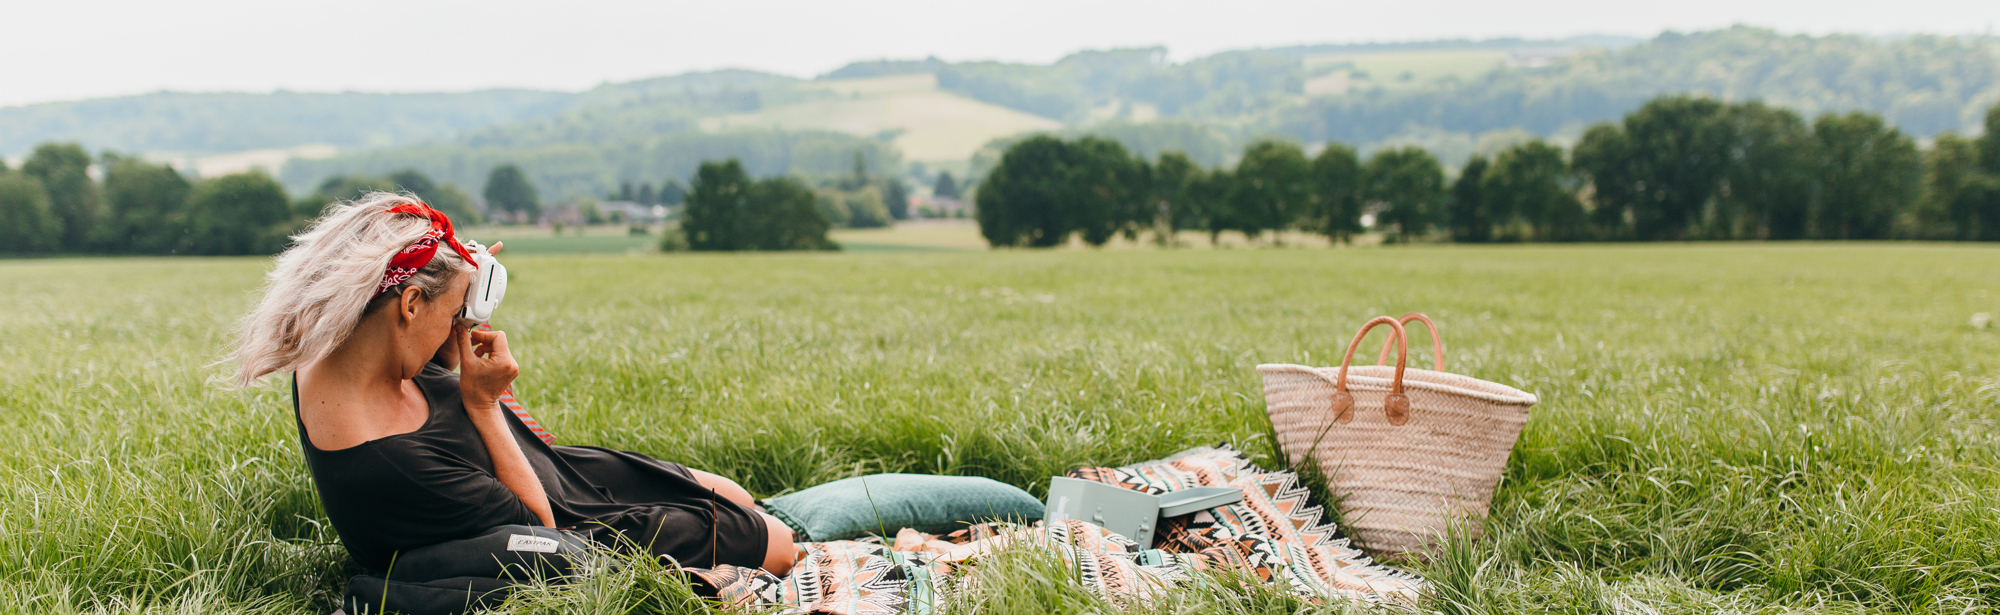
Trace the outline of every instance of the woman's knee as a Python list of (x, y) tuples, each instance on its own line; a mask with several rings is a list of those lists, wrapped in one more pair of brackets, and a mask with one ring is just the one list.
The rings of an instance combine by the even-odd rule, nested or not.
[(788, 574), (797, 561), (799, 553), (794, 534), (791, 528), (775, 517), (762, 513), (758, 513), (764, 520), (768, 535), (766, 554), (762, 568), (773, 575), (782, 576)]
[(754, 498), (742, 487), (730, 479), (702, 471), (689, 468), (689, 472), (693, 475), (699, 484), (726, 499), (746, 507), (751, 507), (755, 505)]

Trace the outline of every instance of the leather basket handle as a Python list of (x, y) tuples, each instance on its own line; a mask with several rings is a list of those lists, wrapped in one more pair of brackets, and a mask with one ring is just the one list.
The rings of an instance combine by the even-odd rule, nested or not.
[[(1414, 320), (1420, 320), (1427, 326), (1433, 345), (1434, 371), (1444, 372), (1444, 349), (1438, 329), (1434, 322), (1425, 315), (1418, 312), (1411, 312), (1405, 314), (1398, 319), (1405, 327), (1405, 334), (1407, 334), (1407, 325)], [(1386, 364), (1391, 347), (1392, 340), (1385, 340), (1378, 356), (1377, 365)]]
[(1359, 330), (1345, 353), (1335, 384), (1336, 391), (1333, 395), (1332, 408), (1338, 423), (1346, 424), (1353, 420), (1353, 398), (1347, 389), (1347, 376), (1354, 354), (1360, 343), (1374, 326), (1387, 324), (1392, 329), (1390, 341), (1398, 346), (1398, 353), (1391, 391), (1384, 399), (1384, 411), (1391, 425), (1403, 425), (1408, 421), (1409, 403), (1403, 391), (1403, 376), (1407, 361), (1408, 347), (1405, 330), (1398, 319), (1387, 316), (1379, 316), (1367, 322)]

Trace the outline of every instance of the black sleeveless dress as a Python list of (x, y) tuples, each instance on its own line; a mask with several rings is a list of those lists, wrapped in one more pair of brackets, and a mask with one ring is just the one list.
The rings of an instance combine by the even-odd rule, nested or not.
[[(429, 404), (429, 417), (420, 429), (337, 450), (320, 450), (312, 444), (298, 415), (297, 384), (293, 383), (294, 407), (302, 448), (324, 508), (345, 547), (358, 562), (375, 572), (388, 569), (394, 552), (478, 535), (501, 524), (541, 525), (530, 509), (498, 480), (483, 441), (463, 409), (456, 374), (432, 362), (414, 380)], [(768, 536), (763, 519), (753, 511), (703, 488), (686, 467), (636, 453), (592, 447), (547, 445), (510, 413), (504, 413), (515, 438), (547, 494), (557, 527), (571, 527), (616, 550), (639, 550), (670, 557), (684, 566), (707, 567), (723, 564), (754, 568), (763, 564)]]

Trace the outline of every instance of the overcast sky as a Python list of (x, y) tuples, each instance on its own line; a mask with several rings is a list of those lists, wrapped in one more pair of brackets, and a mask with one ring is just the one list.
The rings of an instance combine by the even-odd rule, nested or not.
[(319, 0), (36, 1), (8, 0), (0, 8), (0, 106), (167, 90), (193, 91), (450, 91), (502, 86), (578, 90), (604, 82), (736, 66), (809, 77), (860, 59), (924, 57), (1048, 62), (1081, 48), (1165, 45), (1176, 60), (1229, 49), (1312, 43), (1411, 41), (1445, 38), (1556, 37), (1583, 34), (1653, 35), (1663, 30), (1697, 30), (1749, 23), (1790, 33), (1989, 34), (2000, 20), (2000, 0), (1715, 0), (1631, 1), (1581, 0), (1226, 1), (960, 0), (712, 0), (701, 2), (653, 2), (622, 0), (515, 1)]

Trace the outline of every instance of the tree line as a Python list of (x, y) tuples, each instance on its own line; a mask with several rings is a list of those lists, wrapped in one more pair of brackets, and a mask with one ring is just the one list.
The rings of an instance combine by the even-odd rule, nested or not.
[[(282, 248), (293, 229), (296, 216), (282, 186), (267, 175), (254, 171), (194, 181), (167, 165), (153, 163), (137, 157), (108, 153), (95, 160), (78, 144), (45, 143), (35, 148), (19, 169), (8, 170), (0, 164), (0, 253), (217, 254), (267, 254)], [(89, 172), (94, 162), (101, 170), (101, 182)]]
[[(352, 174), (331, 176), (294, 201), (278, 181), (258, 170), (205, 179), (192, 178), (169, 165), (111, 152), (94, 157), (77, 143), (44, 143), (35, 148), (18, 170), (0, 165), (0, 254), (50, 254), (54, 253), (230, 255), (271, 254), (282, 250), (293, 235), (331, 203), (355, 198), (370, 191), (405, 192), (417, 195), (462, 225), (474, 225), (487, 218), (474, 198), (454, 185), (439, 183), (411, 168), (379, 176)], [(490, 218), (504, 222), (535, 222), (543, 210), (535, 188), (518, 166), (504, 163), (490, 171), (482, 196)]]
[(1809, 123), (1796, 113), (1755, 102), (1729, 103), (1701, 97), (1669, 96), (1650, 100), (1620, 120), (1592, 125), (1571, 149), (1532, 139), (1488, 157), (1475, 155), (1452, 178), (1434, 156), (1416, 147), (1383, 149), (1364, 159), (1346, 145), (1331, 142), (1311, 157), (1295, 143), (1268, 139), (1248, 146), (1234, 168), (1206, 168), (1175, 151), (1150, 160), (1132, 154), (1116, 141), (1090, 136), (1067, 140), (1053, 136), (1035, 136), (1010, 146), (974, 193), (982, 233), (993, 246), (1056, 246), (1076, 236), (1090, 245), (1149, 232), (1168, 242), (1179, 231), (1240, 232), (1254, 240), (1268, 232), (1295, 230), (1319, 233), (1338, 243), (1364, 231), (1380, 232), (1387, 241), (1587, 241), (1871, 239), (2000, 240), (2000, 104), (1986, 113), (1984, 136), (1969, 139), (1946, 132), (1927, 150), (1876, 115), (1859, 112), (1823, 114)]
[[(324, 159), (292, 159), (278, 174), (281, 181), (302, 191), (324, 177), (356, 173), (378, 175), (402, 169), (417, 169), (442, 182), (465, 186), (480, 186), (494, 167), (516, 163), (542, 195), (555, 201), (587, 197), (602, 198), (621, 191), (625, 181), (689, 177), (702, 162), (738, 158), (749, 172), (760, 176), (793, 173), (814, 177), (835, 177), (847, 172), (854, 151), (864, 151), (874, 169), (901, 168), (900, 155), (892, 145), (874, 138), (818, 131), (734, 130), (723, 132), (661, 132), (657, 127), (616, 123), (614, 118), (599, 118), (609, 123), (601, 139), (558, 142), (522, 139), (493, 140), (477, 134), (452, 142), (423, 143), (349, 152)], [(532, 125), (507, 125), (492, 131), (524, 129)]]
[[(330, 176), (294, 202), (280, 183), (259, 170), (202, 180), (193, 179), (168, 165), (108, 152), (95, 159), (78, 144), (44, 143), (16, 171), (0, 166), (0, 254), (70, 253), (243, 255), (276, 253), (328, 204), (375, 191), (415, 193), (459, 224), (539, 222), (545, 210), (536, 187), (518, 164), (499, 164), (489, 171), (479, 201), (455, 186), (438, 182), (412, 168), (381, 175), (345, 174)], [(831, 228), (885, 227), (910, 216), (907, 186), (898, 178), (870, 173), (869, 151), (853, 151), (851, 173), (812, 184), (794, 174), (752, 181), (739, 159), (702, 163), (689, 190), (670, 178), (657, 193), (647, 182), (634, 193), (628, 184), (616, 195), (653, 203), (683, 202), (685, 222), (664, 240), (665, 249), (726, 250), (838, 249), (826, 235)]]

